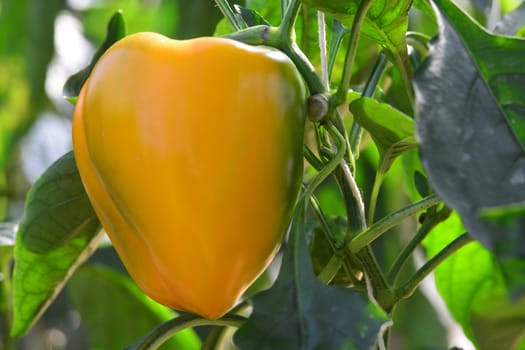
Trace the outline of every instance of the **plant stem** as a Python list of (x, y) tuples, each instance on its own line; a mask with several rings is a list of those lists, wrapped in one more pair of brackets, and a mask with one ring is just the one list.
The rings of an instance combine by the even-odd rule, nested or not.
[(433, 194), (426, 197), (421, 200), (406, 207), (383, 218), (372, 225), (351, 240), (348, 244), (348, 249), (353, 253), (359, 252), (362, 249), (367, 246), (376, 239), (391, 228), (397, 225), (406, 218), (415, 214), (420, 211), (439, 204), (441, 200), (437, 195)]
[[(388, 62), (385, 53), (382, 51), (379, 56), (366, 83), (363, 91), (361, 95), (363, 97), (373, 97), (375, 91), (378, 83)], [(352, 125), (349, 135), (349, 141), (351, 149), (357, 158), (359, 153), (360, 142), (362, 135), (363, 129), (358, 123), (354, 122)]]
[(239, 327), (246, 321), (246, 318), (235, 314), (228, 314), (219, 319), (215, 320), (204, 319), (199, 316), (191, 314), (187, 314), (168, 321), (153, 330), (140, 340), (138, 344), (128, 348), (128, 350), (153, 350), (157, 349), (166, 341), (178, 332), (188, 328), (199, 326), (208, 325), (216, 326)]
[[(316, 197), (312, 195), (310, 198), (310, 206), (320, 223), (326, 240), (327, 240), (333, 253), (331, 260), (329, 262), (318, 275), (319, 279), (327, 284), (330, 282), (337, 273), (342, 265), (348, 278), (350, 279), (352, 284), (357, 288), (359, 287), (361, 283), (352, 272), (352, 268), (344, 256), (341, 256), (340, 243), (338, 247), (334, 242), (337, 240), (332, 232), (327, 219), (322, 210)], [(332, 261), (337, 254), (339, 260)]]
[(314, 67), (305, 55), (300, 49), (295, 42), (291, 42), (278, 48), (285, 52), (295, 65), (301, 74), (306, 83), (311, 94), (320, 93), (325, 93), (326, 89), (323, 83), (317, 74)]
[[(223, 326), (214, 326), (207, 336), (203, 344), (202, 345), (201, 350), (214, 350), (225, 349), (235, 330), (231, 327)], [(247, 310), (252, 306), (245, 300), (234, 307), (230, 312), (230, 314), (241, 315), (246, 314)]]
[(338, 247), (334, 244), (335, 236), (332, 232), (327, 219), (323, 212), (317, 199), (313, 194), (309, 200), (310, 207), (319, 221), (320, 223), (326, 238), (333, 252), (337, 252)]
[[(389, 284), (380, 268), (378, 263), (370, 247), (368, 246), (360, 251), (356, 254), (364, 269), (364, 273), (370, 280), (370, 285), (373, 289), (368, 291), (370, 295), (375, 295), (381, 306), (386, 306), (385, 309), (393, 302), (393, 297)], [(349, 189), (352, 195), (344, 197), (348, 207), (349, 206), (357, 211), (356, 215), (348, 217), (356, 220), (354, 227), (360, 232), (366, 231), (366, 221), (363, 201), (361, 197), (359, 189), (351, 171), (347, 164), (342, 160), (339, 165), (343, 173), (344, 182), (343, 187)], [(351, 252), (350, 257), (355, 252)]]
[(322, 168), (324, 164), (322, 162), (313, 152), (307, 145), (304, 145), (303, 149), (303, 153), (306, 160), (318, 171)]
[(345, 102), (351, 79), (353, 65), (356, 55), (362, 26), (365, 20), (367, 13), (371, 6), (373, 1), (371, 0), (362, 0), (353, 21), (350, 37), (349, 45), (347, 51), (343, 68), (342, 78), (341, 78), (339, 87), (334, 97), (333, 106), (339, 106)]
[(290, 0), (287, 8), (285, 12), (281, 23), (279, 26), (279, 31), (281, 35), (281, 42), (285, 42), (290, 43), (295, 41), (294, 36), (294, 28), (296, 20), (300, 10), (301, 2), (298, 0)]
[(393, 264), (390, 270), (387, 275), (388, 280), (394, 283), (398, 276), (401, 269), (404, 265), (410, 256), (416, 248), (423, 240), (434, 227), (439, 223), (446, 220), (450, 215), (452, 211), (449, 207), (445, 207), (435, 214), (430, 216), (430, 215), (426, 218), (414, 237), (410, 241), (408, 244), (402, 251)]
[(329, 47), (328, 67), (329, 79), (331, 77), (336, 60), (337, 54), (338, 51), (344, 36), (350, 32), (337, 20), (333, 19), (331, 30), (332, 36)]
[(317, 74), (312, 64), (296, 44), (295, 41), (291, 41), (283, 35), (279, 26), (278, 28), (265, 25), (258, 25), (229, 34), (222, 37), (239, 41), (251, 45), (266, 45), (283, 51), (291, 60), (297, 68), (304, 80), (311, 94), (320, 93), (325, 93), (326, 90), (321, 80)]
[(236, 32), (237, 31), (247, 28), (247, 25), (241, 17), (237, 14), (236, 14), (230, 6), (227, 0), (215, 0), (215, 2), (218, 7), (224, 16), (232, 26)]
[(323, 11), (318, 11), (317, 16), (319, 32), (318, 37), (320, 51), (320, 55), (322, 76), (322, 81), (327, 90), (329, 88), (329, 83), (328, 60), (327, 49), (326, 34), (326, 30), (325, 17)]
[(361, 194), (359, 188), (351, 171), (348, 165), (342, 159), (340, 162), (340, 166), (343, 172), (347, 184), (350, 189), (353, 196), (356, 207), (359, 215), (355, 218), (358, 222), (359, 230), (362, 231), (366, 229), (366, 224), (364, 203), (362, 199)]
[(461, 248), (469, 243), (474, 241), (468, 233), (464, 233), (453, 241), (437, 254), (425, 263), (405, 285), (396, 291), (399, 300), (405, 299), (411, 296), (423, 280), (440, 264), (450, 256)]
[(332, 255), (328, 263), (318, 275), (317, 278), (323, 283), (328, 285), (332, 280), (335, 276), (343, 264), (343, 258), (339, 253), (338, 255), (337, 253)]
[(345, 141), (343, 137), (337, 130), (333, 124), (329, 120), (324, 126), (330, 134), (334, 139), (337, 148), (337, 152), (335, 156), (327, 163), (324, 166), (312, 180), (305, 191), (303, 193), (304, 198), (308, 199), (313, 193), (319, 184), (331, 174), (336, 168), (341, 160), (344, 156), (346, 149), (345, 145)]
[(376, 171), (372, 188), (370, 195), (368, 210), (367, 222), (368, 226), (372, 225), (373, 224), (376, 206), (379, 193), (379, 191), (383, 182), (384, 177), (384, 173), (378, 169), (378, 171)]

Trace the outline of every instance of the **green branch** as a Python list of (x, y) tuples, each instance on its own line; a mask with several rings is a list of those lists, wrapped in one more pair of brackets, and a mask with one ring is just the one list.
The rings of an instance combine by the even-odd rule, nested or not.
[(207, 325), (214, 326), (240, 327), (246, 320), (246, 318), (235, 314), (228, 314), (217, 320), (213, 320), (205, 319), (193, 314), (187, 314), (168, 321), (153, 330), (133, 346), (127, 348), (126, 350), (153, 350), (157, 349), (165, 342), (178, 332), (188, 328)]
[(327, 122), (324, 126), (333, 138), (337, 148), (337, 152), (331, 160), (327, 163), (324, 166), (312, 180), (306, 189), (303, 194), (304, 198), (308, 198), (312, 195), (315, 190), (337, 167), (339, 163), (344, 156), (346, 148), (344, 139), (331, 122)]
[(449, 207), (445, 207), (433, 215), (428, 215), (414, 237), (410, 241), (408, 244), (402, 251), (393, 264), (390, 270), (387, 275), (388, 280), (394, 283), (398, 276), (401, 269), (416, 248), (437, 224), (446, 220), (450, 215), (452, 211)]
[(411, 296), (423, 280), (441, 263), (461, 248), (469, 243), (474, 241), (468, 233), (464, 233), (453, 241), (420, 268), (410, 280), (402, 287), (395, 292), (398, 297), (398, 300), (402, 300)]
[(350, 41), (345, 58), (345, 62), (343, 68), (342, 77), (336, 94), (334, 95), (333, 106), (336, 107), (342, 104), (346, 101), (347, 92), (349, 88), (352, 74), (353, 65), (357, 52), (358, 45), (362, 27), (373, 1), (371, 0), (362, 0), (353, 21), (350, 36)]
[(283, 18), (279, 27), (279, 31), (282, 39), (280, 40), (283, 42), (295, 42), (294, 33), (294, 28), (296, 20), (298, 16), (301, 5), (301, 2), (298, 0), (291, 0), (288, 5), (287, 9), (284, 13)]
[(397, 225), (406, 218), (416, 214), (416, 213), (438, 204), (442, 201), (437, 195), (433, 194), (396, 212), (393, 213), (386, 216), (372, 225), (352, 239), (348, 244), (349, 250), (354, 253), (358, 252), (391, 228)]
[[(378, 83), (383, 73), (388, 61), (384, 52), (381, 52), (364, 87), (361, 97), (373, 97), (375, 91)], [(349, 141), (351, 149), (355, 155), (356, 159), (358, 157), (360, 144), (361, 139), (363, 131), (362, 127), (356, 122), (354, 122), (349, 133)]]
[(238, 14), (234, 12), (227, 0), (215, 0), (215, 2), (218, 7), (224, 16), (236, 31), (238, 31), (247, 28), (247, 25), (245, 21)]

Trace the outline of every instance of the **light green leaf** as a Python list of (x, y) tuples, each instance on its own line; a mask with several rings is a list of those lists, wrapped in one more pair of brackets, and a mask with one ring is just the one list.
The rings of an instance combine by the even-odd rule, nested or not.
[[(454, 319), (460, 323), (465, 333), (477, 346), (481, 350), (506, 349), (513, 350), (513, 345), (523, 334), (525, 322), (525, 298), (514, 300), (509, 299), (507, 287), (502, 272), (493, 255), (476, 241), (462, 248), (442, 263), (435, 271), (435, 278), (437, 287)], [(436, 254), (454, 239), (465, 232), (459, 216), (455, 213), (446, 221), (438, 225), (424, 242), (429, 258)]]
[(350, 110), (359, 124), (369, 132), (379, 150), (382, 173), (386, 173), (396, 158), (405, 152), (417, 147), (417, 143), (414, 135), (414, 121), (409, 117), (400, 111), (385, 103), (381, 103), (371, 98), (364, 97), (353, 101), (350, 105)]
[[(157, 303), (145, 295), (130, 278), (117, 272), (101, 266), (86, 265), (77, 271), (68, 284), (68, 292), (74, 305), (80, 313), (89, 333), (89, 340), (91, 348), (98, 349), (122, 349), (136, 341), (142, 336), (161, 323), (174, 318), (177, 314), (170, 309)], [(178, 333), (162, 346), (162, 350), (174, 349), (195, 350), (200, 349), (201, 343), (200, 339), (191, 328)]]
[[(405, 82), (408, 82), (408, 73), (410, 70), (408, 64), (408, 54), (405, 37), (408, 26), (408, 13), (412, 4), (412, 0), (386, 0), (382, 1), (373, 1), (371, 6), (367, 14), (362, 30), (363, 34), (372, 38), (380, 45), (384, 48), (390, 58), (403, 74)], [(353, 22), (361, 1), (357, 0), (348, 1), (342, 0), (303, 0), (303, 3), (325, 12), (342, 22), (347, 28), (351, 28)]]

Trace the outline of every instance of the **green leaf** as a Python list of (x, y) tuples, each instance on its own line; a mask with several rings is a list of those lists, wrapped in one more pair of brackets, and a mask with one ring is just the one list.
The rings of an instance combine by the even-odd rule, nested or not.
[[(371, 6), (367, 14), (362, 30), (363, 34), (372, 38), (385, 49), (390, 58), (406, 77), (410, 70), (408, 66), (408, 53), (406, 43), (405, 35), (408, 28), (408, 13), (412, 4), (412, 0), (386, 0), (384, 1), (373, 1)], [(361, 1), (357, 0), (348, 1), (346, 0), (303, 0), (303, 3), (325, 12), (342, 22), (346, 27), (351, 28), (353, 22)]]
[(298, 204), (288, 244), (285, 251), (280, 272), (277, 280), (272, 288), (257, 295), (253, 298), (254, 311), (249, 319), (235, 334), (234, 341), (241, 349), (257, 350), (262, 349), (373, 349), (381, 329), (388, 321), (386, 314), (377, 306), (368, 300), (366, 296), (355, 291), (341, 286), (327, 286), (317, 280), (313, 272), (304, 235), (304, 201)]
[(248, 26), (265, 25), (270, 25), (270, 23), (258, 12), (254, 10), (243, 7), (238, 5), (234, 5), (235, 10), (240, 14)]
[(437, 0), (436, 3), (442, 13), (442, 22), (446, 22), (451, 26), (479, 71), (479, 78), (483, 80), (497, 100), (499, 107), (521, 143), (522, 150), (525, 150), (525, 88), (525, 67), (523, 63), (525, 59), (525, 40), (490, 34), (472, 20), (449, 0)]
[(255, 11), (268, 22), (274, 25), (278, 25), (281, 20), (281, 5), (279, 0), (246, 0), (244, 8), (248, 8), (252, 11)]
[[(244, 6), (235, 5), (235, 11), (240, 14), (249, 26), (260, 25), (271, 25), (276, 26), (281, 22), (280, 1), (276, 0), (246, 0)], [(214, 36), (220, 36), (234, 32), (233, 28), (225, 18), (220, 20), (215, 29)]]
[(364, 97), (353, 101), (350, 105), (350, 110), (359, 124), (369, 132), (379, 150), (382, 173), (386, 173), (396, 158), (405, 152), (418, 147), (414, 135), (414, 120), (388, 104), (378, 102), (372, 98)]
[[(480, 350), (503, 349), (514, 349), (513, 345), (523, 334), (525, 319), (525, 297), (514, 301), (508, 298), (508, 292), (502, 272), (491, 253), (477, 242), (473, 242), (458, 251), (446, 260), (434, 272), (437, 287), (454, 319), (460, 323), (465, 333), (477, 346)], [(450, 218), (436, 227), (424, 242), (429, 258), (435, 255), (450, 242), (464, 232), (460, 217), (454, 212)]]
[[(480, 218), (489, 224), (494, 232), (503, 231), (507, 233), (507, 237), (512, 237), (507, 241), (500, 241), (495, 244), (496, 254), (500, 255), (499, 262), (502, 267), (504, 275), (511, 290), (514, 295), (525, 295), (525, 258), (525, 246), (521, 245), (518, 247), (511, 247), (516, 242), (522, 242), (525, 240), (524, 236), (525, 228), (525, 202), (522, 203), (488, 208), (483, 208), (480, 212)], [(510, 249), (518, 253), (518, 257), (510, 256), (506, 256), (505, 252)], [(503, 251), (503, 254), (498, 254), (499, 251)]]
[(13, 337), (23, 335), (45, 310), (62, 288), (75, 269), (89, 257), (96, 248), (99, 240), (102, 236), (99, 221), (95, 214), (84, 189), (74, 160), (73, 153), (69, 152), (54, 163), (48, 169), (34, 185), (27, 197), (25, 211), (17, 233), (15, 251), (15, 265), (13, 283), (14, 324), (12, 330)]
[(432, 190), (429, 183), (427, 178), (424, 174), (419, 171), (415, 171), (414, 174), (414, 183), (417, 190), (420, 196), (423, 197), (429, 196), (432, 192)]
[[(68, 292), (74, 305), (80, 313), (89, 333), (90, 348), (103, 349), (121, 349), (134, 342), (159, 324), (175, 317), (176, 313), (170, 309), (157, 303), (145, 295), (130, 278), (117, 272), (101, 266), (86, 265), (77, 271), (68, 284)], [(191, 328), (178, 333), (160, 348), (164, 350), (173, 349), (182, 349), (187, 350), (200, 349), (201, 341)]]
[(414, 7), (420, 10), (431, 18), (435, 20), (435, 14), (433, 10), (429, 0), (414, 0)]
[(89, 65), (80, 71), (68, 78), (64, 86), (63, 91), (64, 96), (69, 99), (78, 96), (82, 87), (88, 78), (92, 70), (97, 62), (107, 49), (113, 45), (116, 42), (125, 36), (125, 22), (121, 11), (117, 11), (110, 20), (107, 26), (107, 32), (105, 40), (95, 53)]
[(436, 1), (443, 13), (437, 13), (441, 23), (439, 37), (431, 49), (429, 59), (414, 80), (416, 89), (417, 133), (419, 137), (422, 161), (432, 186), (448, 205), (458, 211), (469, 233), (495, 253), (500, 260), (509, 257), (524, 258), (525, 234), (517, 235), (503, 228), (496, 228), (479, 218), (480, 211), (484, 208), (511, 204), (525, 201), (525, 153), (515, 133), (519, 120), (509, 123), (508, 112), (512, 110), (516, 112), (525, 111), (525, 40), (521, 40), (491, 35), (483, 30), (448, 0)]
[[(330, 236), (320, 224), (317, 220), (314, 225), (308, 247), (312, 265), (314, 272), (318, 276), (329, 263), (330, 259), (336, 254), (338, 249), (344, 245), (345, 234), (348, 227), (348, 222), (343, 216), (327, 219)], [(348, 277), (344, 268), (340, 268), (339, 270), (330, 282), (332, 284), (348, 285), (353, 282)]]

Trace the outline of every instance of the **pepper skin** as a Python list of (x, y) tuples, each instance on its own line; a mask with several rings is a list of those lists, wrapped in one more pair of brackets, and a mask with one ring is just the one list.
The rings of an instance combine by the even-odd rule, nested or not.
[(305, 112), (303, 83), (291, 61), (281, 52), (265, 47), (254, 47), (224, 38), (201, 38), (183, 41), (172, 40), (156, 33), (136, 33), (117, 42), (101, 57), (80, 93), (74, 113), (73, 136), (75, 158), (87, 193), (104, 228), (133, 279), (152, 299), (175, 309), (192, 312), (210, 319), (219, 318), (227, 312), (268, 265), (276, 253), (290, 220), (301, 182), (303, 165), (302, 154)]

